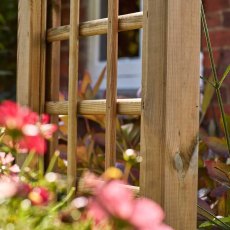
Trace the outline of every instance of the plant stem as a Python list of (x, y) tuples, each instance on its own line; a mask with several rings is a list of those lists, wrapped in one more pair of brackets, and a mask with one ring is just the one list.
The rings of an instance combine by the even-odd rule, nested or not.
[(24, 169), (30, 164), (33, 159), (35, 155), (35, 152), (33, 151), (31, 151), (26, 158), (21, 168), (21, 172), (23, 172)]
[(44, 156), (40, 156), (39, 154), (38, 158), (39, 170), (39, 174), (40, 178), (42, 178), (44, 174)]
[(46, 172), (47, 173), (51, 172), (53, 170), (57, 160), (60, 154), (61, 153), (57, 150), (58, 151), (55, 151), (53, 156), (52, 157), (47, 169)]
[(64, 200), (57, 205), (51, 209), (51, 212), (54, 212), (58, 210), (63, 206), (71, 199), (74, 194), (75, 190), (76, 190), (75, 187), (72, 187), (70, 190), (70, 191), (64, 199)]
[(124, 172), (124, 177), (123, 175), (125, 182), (128, 182), (128, 180), (131, 168), (132, 168), (132, 165), (128, 162), (126, 162)]
[(218, 104), (220, 108), (221, 115), (223, 122), (225, 135), (226, 137), (228, 149), (228, 153), (230, 157), (230, 140), (227, 122), (225, 115), (223, 103), (220, 91), (220, 83), (218, 79), (216, 68), (214, 62), (214, 58), (211, 43), (206, 20), (203, 5), (201, 0), (201, 15), (202, 23), (205, 35), (208, 48), (209, 56), (211, 64), (211, 68), (213, 73), (215, 84), (216, 95), (217, 95)]

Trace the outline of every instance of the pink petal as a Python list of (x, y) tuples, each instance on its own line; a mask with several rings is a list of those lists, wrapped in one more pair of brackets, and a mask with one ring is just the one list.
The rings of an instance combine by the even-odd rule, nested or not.
[(10, 167), (10, 171), (14, 173), (19, 173), (20, 171), (20, 169), (18, 165), (16, 164), (14, 164), (14, 165)]
[(136, 227), (142, 229), (151, 229), (150, 227), (152, 226), (161, 224), (164, 218), (164, 214), (163, 211), (159, 205), (152, 201), (148, 199), (144, 198), (140, 198), (140, 199), (135, 200), (134, 208), (132, 216), (129, 221), (132, 224)]
[(5, 156), (4, 163), (4, 164), (8, 164), (14, 161), (14, 158), (11, 153), (9, 153)]

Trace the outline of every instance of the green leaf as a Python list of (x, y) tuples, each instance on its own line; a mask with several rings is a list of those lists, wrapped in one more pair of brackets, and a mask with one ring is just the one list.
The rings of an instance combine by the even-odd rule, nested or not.
[[(224, 219), (219, 219), (214, 215), (200, 206), (199, 204), (197, 207), (198, 208), (197, 210), (199, 215), (203, 216), (205, 218), (210, 222), (210, 226), (214, 226), (213, 225), (221, 228), (222, 229), (226, 230), (230, 229), (230, 226), (224, 222), (222, 220)], [(204, 228), (204, 223), (200, 225), (199, 228)], [(207, 227), (206, 225), (205, 227)]]
[(225, 71), (219, 83), (219, 86), (221, 86), (223, 82), (229, 73), (230, 71), (230, 66), (229, 64)]
[[(230, 115), (226, 114), (225, 115), (225, 119), (227, 123), (227, 128), (229, 132), (230, 130)], [(222, 130), (223, 131), (224, 131), (224, 127), (223, 120), (224, 119), (220, 118), (220, 127)]]
[[(204, 117), (211, 102), (215, 92), (215, 88), (211, 85), (212, 84), (206, 83), (204, 90), (203, 100), (202, 103), (201, 110), (202, 114), (201, 121), (202, 121)], [(207, 79), (211, 82), (213, 82), (213, 76), (211, 76)]]
[(93, 88), (93, 96), (95, 97), (99, 90), (101, 84), (105, 76), (106, 68), (106, 66), (105, 66), (99, 76), (99, 78), (98, 78), (96, 83)]
[[(210, 227), (214, 225), (213, 222), (209, 221), (207, 221), (203, 223), (198, 227), (201, 228), (206, 228)], [(230, 224), (230, 217), (224, 217), (222, 218), (219, 219), (224, 223)]]

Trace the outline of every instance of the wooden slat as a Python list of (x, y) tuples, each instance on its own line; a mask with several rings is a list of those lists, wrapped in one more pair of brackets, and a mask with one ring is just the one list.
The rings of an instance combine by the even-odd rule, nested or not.
[(114, 0), (112, 1), (108, 1), (108, 23), (107, 46), (107, 70), (106, 103), (106, 119), (105, 123), (106, 131), (105, 129), (106, 134), (105, 145), (105, 168), (115, 165), (116, 157), (116, 118), (117, 112), (116, 108), (117, 90), (117, 70), (118, 48), (118, 0)]
[(68, 190), (70, 190), (72, 186), (76, 186), (76, 163), (77, 165), (76, 158), (77, 134), (77, 109), (76, 105), (77, 101), (78, 77), (78, 62), (79, 40), (79, 15), (80, 9), (79, 5), (81, 0), (70, 0), (70, 26), (69, 49), (69, 76), (68, 99), (68, 112), (69, 116), (68, 123), (68, 134), (67, 157), (68, 162), (67, 169)]
[[(108, 18), (103, 18), (105, 19), (99, 19), (81, 23), (80, 26), (80, 31), (79, 29), (80, 36), (90, 36), (106, 34), (107, 33), (108, 23)], [(135, 13), (124, 15), (122, 15), (118, 17), (118, 32), (131, 30), (138, 29), (142, 28), (143, 24), (143, 13), (141, 12), (137, 12), (139, 13)], [(47, 31), (47, 41), (50, 42), (63, 40), (67, 40), (69, 37), (69, 32), (70, 28), (68, 24), (64, 26), (56, 27), (57, 28), (52, 28)]]
[(197, 164), (197, 140), (199, 120), (199, 63), (200, 41), (200, 1), (188, 0), (144, 0), (144, 17), (143, 66), (142, 95), (141, 151), (143, 158), (140, 174), (141, 178), (140, 184), (141, 190), (141, 194), (155, 200), (161, 204), (166, 214), (166, 222), (175, 229), (180, 230), (192, 230), (196, 229), (196, 218), (197, 210), (196, 206), (197, 198), (197, 173), (198, 169)]
[(41, 5), (41, 67), (40, 86), (40, 104), (39, 113), (43, 113), (44, 112), (45, 98), (45, 88), (46, 70), (46, 37), (47, 19), (47, 0), (42, 0)]
[[(79, 115), (93, 115), (95, 114), (100, 115), (105, 115), (106, 113), (106, 100), (84, 100), (78, 103), (77, 109)], [(140, 98), (138, 99), (117, 99), (117, 113), (121, 115), (140, 115), (141, 113), (141, 100)], [(51, 102), (46, 102), (45, 111), (46, 113), (54, 115), (67, 115), (68, 113), (68, 103), (67, 101), (63, 102), (55, 102), (49, 101)]]
[[(59, 65), (60, 67), (60, 41), (55, 41), (57, 42), (49, 43), (47, 45), (47, 56), (46, 61), (47, 59), (46, 78), (46, 94), (45, 96), (46, 100), (53, 101), (58, 101), (59, 99), (60, 71)], [(61, 0), (48, 0), (48, 12), (47, 23), (49, 27), (56, 27), (61, 25)], [(58, 133), (54, 133), (52, 141), (49, 144), (49, 151), (45, 158), (46, 162), (46, 167), (58, 146)], [(58, 116), (53, 114), (50, 118), (50, 122), (54, 124), (58, 124)]]
[[(41, 68), (41, 50), (43, 42), (42, 39), (42, 34), (44, 34), (41, 21), (42, 19), (42, 0), (19, 0), (18, 5), (18, 39), (17, 62), (17, 101), (22, 105), (29, 106), (33, 111), (39, 112), (40, 108), (40, 99)], [(25, 158), (25, 154), (21, 154), (17, 156), (17, 162), (20, 166), (22, 164)]]
[(41, 51), (41, 0), (38, 1), (34, 0), (19, 0), (18, 9), (18, 42), (17, 65), (17, 101), (22, 104), (30, 107), (37, 112), (39, 112), (39, 99), (40, 97), (39, 92), (41, 65), (40, 55)]

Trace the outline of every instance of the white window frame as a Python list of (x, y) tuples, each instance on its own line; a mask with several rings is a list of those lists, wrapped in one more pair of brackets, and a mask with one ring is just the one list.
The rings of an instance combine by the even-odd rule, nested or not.
[[(139, 89), (141, 85), (142, 67), (142, 30), (140, 30), (140, 48), (139, 54), (141, 55), (137, 58), (118, 58), (118, 77), (117, 86), (118, 90), (135, 90)], [(94, 36), (88, 38), (88, 57), (87, 68), (90, 73), (92, 77), (93, 85), (98, 78), (98, 77), (102, 70), (106, 65), (106, 61), (100, 61), (99, 53), (100, 43), (100, 36)], [(101, 0), (94, 0), (90, 2), (89, 20), (94, 20), (100, 18), (100, 10)], [(106, 77), (102, 83), (100, 90), (106, 89)], [(142, 9), (142, 3), (141, 5), (141, 11)]]

